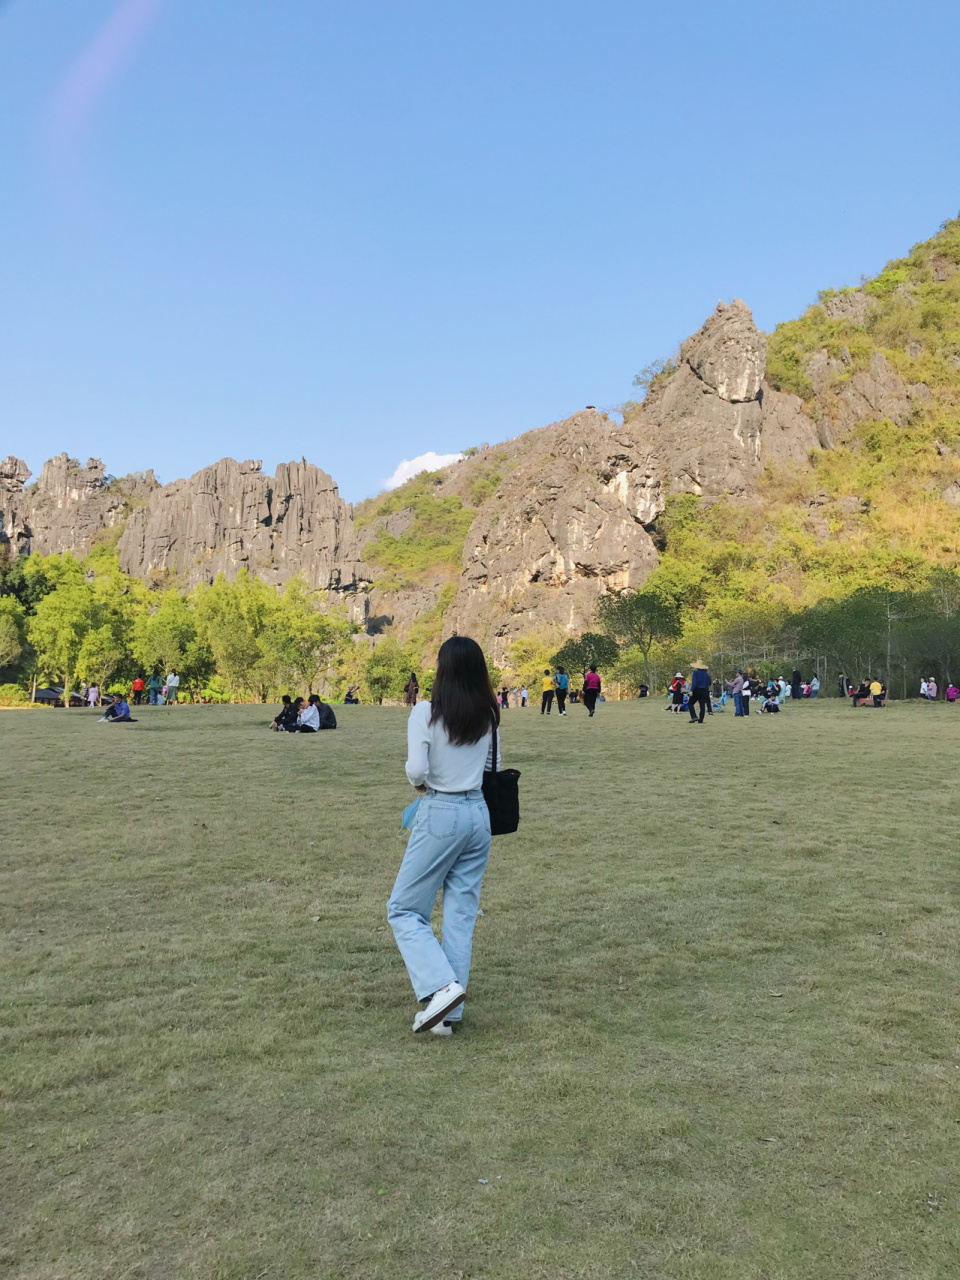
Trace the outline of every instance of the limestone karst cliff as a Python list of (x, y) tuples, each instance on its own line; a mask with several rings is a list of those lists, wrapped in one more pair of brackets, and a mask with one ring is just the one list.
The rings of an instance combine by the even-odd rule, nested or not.
[(25, 485), (32, 473), (20, 459), (9, 455), (0, 465), (0, 542), (10, 545), (18, 552), (38, 551), (42, 553), (67, 552), (82, 555), (103, 531), (124, 523), (132, 506), (144, 501), (159, 487), (151, 470), (115, 479), (108, 477), (101, 459), (89, 458), (85, 467), (64, 453), (44, 463), (39, 480), (32, 486)]
[(96, 458), (83, 467), (64, 454), (46, 464), (36, 485), (26, 488), (29, 471), (13, 456), (0, 465), (3, 537), (13, 549), (84, 553), (104, 531), (122, 525), (118, 546), (121, 569), (147, 581), (186, 588), (244, 568), (276, 584), (300, 574), (313, 586), (350, 596), (356, 616), (390, 617), (400, 632), (437, 605), (446, 583), (456, 582), (455, 594), (443, 620), (443, 630), (476, 633), (500, 660), (513, 639), (534, 624), (553, 623), (573, 633), (589, 624), (601, 592), (641, 585), (659, 563), (650, 530), (670, 492), (689, 491), (711, 498), (750, 492), (768, 460), (802, 462), (821, 439), (798, 399), (763, 385), (765, 342), (745, 304), (738, 300), (720, 306), (682, 347), (677, 369), (654, 389), (637, 416), (622, 424), (592, 409), (499, 445), (440, 473), (432, 484), (435, 502), (451, 498), (470, 524), (457, 569), (386, 578), (364, 559), (378, 536), (400, 537), (415, 524), (414, 504), (371, 519), (360, 529), (329, 475), (305, 461), (280, 465), (271, 477), (254, 461), (221, 460), (190, 477), (160, 487), (151, 473), (112, 480)]
[(656, 386), (635, 417), (621, 425), (591, 409), (520, 439), (530, 442), (501, 488), (482, 508), (468, 534), (456, 598), (444, 618), (444, 632), (465, 631), (483, 638), (498, 660), (504, 658), (512, 640), (537, 623), (555, 623), (574, 633), (590, 625), (600, 593), (641, 585), (657, 566), (658, 554), (649, 532), (671, 492), (691, 492), (709, 499), (753, 492), (765, 465), (793, 461), (807, 466), (809, 450), (821, 447), (816, 427), (802, 411), (801, 400), (764, 386), (766, 342), (742, 300), (720, 304), (699, 331), (682, 344), (676, 369)]
[[(715, 517), (731, 506), (750, 524), (756, 548), (774, 547), (784, 527), (773, 493), (780, 475), (791, 536), (861, 546), (868, 536), (894, 547), (917, 525), (919, 554), (946, 555), (953, 543), (942, 533), (960, 506), (960, 429), (953, 429), (960, 397), (960, 221), (856, 290), (829, 291), (800, 318), (763, 335), (744, 302), (720, 303), (656, 378), (642, 403), (625, 406), (623, 422), (591, 409), (501, 443), (351, 510), (326, 472), (304, 461), (280, 465), (271, 477), (257, 463), (224, 459), (190, 477), (160, 487), (151, 473), (112, 479), (97, 458), (83, 466), (63, 454), (47, 463), (35, 485), (26, 466), (13, 455), (0, 464), (0, 545), (11, 553), (69, 551), (81, 556), (98, 538), (116, 534), (121, 567), (150, 582), (186, 588), (245, 568), (275, 584), (297, 575), (352, 602), (354, 617), (405, 634), (474, 633), (500, 663), (516, 637), (544, 623), (575, 633), (591, 625), (600, 593), (640, 585), (657, 569), (664, 525), (657, 523), (672, 495), (695, 494)], [(902, 492), (924, 517), (880, 527), (877, 510)], [(909, 486), (881, 484), (901, 446), (909, 459)], [(773, 563), (768, 581), (798, 583), (809, 569)]]
[(353, 522), (332, 478), (319, 468), (305, 461), (278, 465), (275, 476), (264, 475), (259, 461), (238, 462), (228, 457), (184, 480), (174, 481), (153, 493), (146, 505), (132, 512), (118, 546), (122, 569), (147, 580), (162, 579), (185, 586), (211, 580), (221, 572), (231, 579), (243, 567), (272, 583), (281, 583), (300, 573), (313, 587), (340, 592), (353, 592), (370, 582), (370, 575), (360, 560)]

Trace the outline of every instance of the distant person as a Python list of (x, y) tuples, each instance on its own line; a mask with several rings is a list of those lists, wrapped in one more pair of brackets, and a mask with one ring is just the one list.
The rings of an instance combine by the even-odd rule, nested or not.
[(129, 704), (123, 695), (118, 695), (107, 709), (101, 718), (101, 722), (122, 723), (135, 723), (136, 721), (131, 717)]
[(880, 680), (875, 678), (869, 685), (869, 691), (875, 707), (881, 707), (884, 703), (885, 689)]
[(947, 687), (945, 694), (945, 700), (950, 703), (953, 703), (957, 701), (958, 695), (960, 695), (960, 689), (952, 681)]
[(813, 698), (817, 698), (821, 687), (821, 683), (818, 676), (815, 675), (810, 682), (811, 691), (811, 695)]
[(929, 701), (935, 701), (938, 696), (938, 686), (936, 680), (933, 678), (929, 678), (927, 684), (927, 696)]
[(928, 695), (928, 682), (926, 678), (922, 678), (920, 682), (919, 695), (921, 699), (927, 699)]
[[(413, 1031), (449, 1035), (461, 1017), (470, 971), (473, 939), (483, 877), (489, 859), (491, 838), (489, 813), (481, 788), (484, 770), (498, 761), (500, 712), (480, 646), (467, 637), (454, 636), (440, 647), (431, 698), (413, 710), (408, 720), (407, 780), (423, 794), (413, 822), (411, 833), (386, 911), (417, 999), (424, 1007), (414, 1018)], [(443, 913), (442, 941), (438, 940), (431, 926), (432, 909), (441, 885)]]
[(499, 698), (501, 709), (509, 709), (509, 692), (506, 687), (502, 687), (499, 696)]
[(344, 699), (345, 705), (359, 705), (360, 700), (355, 686), (351, 684), (348, 687)]
[[(703, 724), (706, 712), (713, 713), (710, 704), (710, 694), (711, 680), (707, 666), (702, 661), (698, 660), (693, 663), (690, 684), (690, 694), (688, 706), (691, 724)], [(697, 717), (697, 708), (699, 708), (699, 717)]]
[(404, 687), (405, 699), (405, 705), (412, 708), (416, 705), (419, 693), (419, 684), (415, 673), (411, 672), (410, 677), (407, 683)]
[(159, 667), (155, 666), (147, 682), (147, 690), (149, 694), (149, 701), (151, 705), (157, 705), (162, 695), (163, 681)]
[(561, 716), (566, 715), (565, 704), (569, 688), (569, 679), (564, 667), (559, 666), (555, 678), (556, 699), (558, 708), (558, 712)]
[(743, 704), (743, 697), (744, 675), (741, 669), (737, 669), (733, 680), (729, 682), (728, 687), (730, 693), (733, 699), (735, 708), (735, 717), (741, 717), (744, 715)]
[(792, 698), (797, 699), (801, 698), (803, 681), (800, 671), (794, 667), (791, 678), (791, 694)]
[(166, 695), (168, 702), (172, 704), (176, 704), (178, 699), (178, 694), (180, 683), (180, 678), (175, 668), (168, 675), (166, 681), (167, 690)]
[(678, 715), (684, 706), (684, 680), (682, 672), (677, 672), (669, 686), (669, 692), (671, 696), (671, 703), (669, 710)]
[(283, 732), (294, 731), (297, 721), (297, 710), (294, 706), (290, 695), (284, 694), (281, 699), (281, 711), (274, 719), (271, 726), (274, 730)]
[(318, 719), (317, 731), (337, 729), (337, 722), (333, 708), (322, 700), (319, 694), (311, 694), (308, 699), (309, 705), (313, 707), (317, 713)]
[(638, 698), (644, 699), (648, 697), (649, 693), (649, 686), (645, 683), (641, 681), (638, 691)]
[(594, 716), (597, 702), (601, 692), (601, 681), (595, 665), (591, 665), (583, 680), (583, 700), (590, 717)]
[(528, 690), (526, 686), (522, 686), (520, 690), (520, 698), (521, 708), (525, 708), (528, 704), (529, 696)]
[(555, 687), (552, 673), (549, 669), (545, 669), (542, 683), (541, 714), (551, 714), (555, 692)]
[(861, 701), (866, 701), (870, 695), (870, 685), (866, 680), (862, 680), (853, 693), (852, 698), (852, 704), (854, 708), (858, 707)]
[(753, 693), (753, 682), (749, 675), (744, 675), (741, 691), (741, 697), (743, 709), (743, 715), (749, 717), (751, 700)]
[(100, 693), (98, 686), (94, 684), (87, 689), (86, 696), (86, 701), (91, 709), (95, 707), (99, 701)]
[(132, 681), (132, 689), (134, 705), (138, 706), (142, 704), (142, 699), (145, 688), (144, 680), (139, 675)]
[(780, 712), (780, 705), (778, 696), (771, 691), (767, 695), (758, 709), (758, 714), (776, 714)]

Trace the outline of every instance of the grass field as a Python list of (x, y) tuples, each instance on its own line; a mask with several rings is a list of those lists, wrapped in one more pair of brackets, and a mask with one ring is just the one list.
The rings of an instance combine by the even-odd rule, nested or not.
[(960, 763), (960, 708), (907, 704), (857, 712), (827, 700), (744, 722), (727, 713), (693, 730), (654, 704), (605, 704), (592, 722), (576, 706), (565, 720), (515, 710), (505, 714), (504, 757), (523, 771), (521, 833), (493, 842), (463, 1032), (450, 1039), (410, 1034), (415, 1004), (385, 921), (385, 903), (403, 848), (396, 831), (410, 792), (403, 777), (405, 713), (398, 708), (338, 708), (341, 730), (312, 739), (269, 734), (267, 707), (143, 708), (137, 726), (102, 726), (87, 712), (3, 712), (3, 1222), (0, 1274), (18, 1280), (415, 1280), (621, 1278), (667, 1280), (955, 1280), (960, 1274), (960, 1105), (957, 774)]

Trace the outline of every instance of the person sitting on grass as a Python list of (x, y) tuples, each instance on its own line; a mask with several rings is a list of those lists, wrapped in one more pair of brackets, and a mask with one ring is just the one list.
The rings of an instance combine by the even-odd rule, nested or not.
[(281, 711), (272, 723), (271, 728), (277, 731), (294, 731), (296, 724), (297, 712), (289, 695), (284, 694), (281, 699), (282, 703)]
[(349, 685), (343, 700), (346, 705), (359, 705), (360, 701), (355, 685)]
[(100, 722), (106, 721), (116, 723), (122, 722), (131, 723), (137, 722), (131, 717), (129, 705), (123, 695), (118, 695), (107, 709)]
[(319, 711), (311, 699), (307, 704), (303, 706), (303, 700), (298, 697), (297, 701), (300, 705), (298, 710), (297, 723), (293, 731), (303, 733), (313, 733), (318, 731), (320, 727)]
[(318, 694), (310, 694), (308, 703), (313, 706), (318, 716), (318, 730), (337, 729), (337, 721), (332, 707), (324, 702)]
[(771, 714), (780, 712), (780, 704), (777, 694), (770, 690), (757, 710), (757, 714)]

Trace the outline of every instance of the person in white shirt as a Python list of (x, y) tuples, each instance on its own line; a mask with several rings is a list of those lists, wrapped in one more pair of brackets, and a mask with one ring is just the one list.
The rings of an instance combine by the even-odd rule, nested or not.
[(298, 714), (297, 731), (310, 733), (319, 731), (320, 725), (320, 717), (318, 708), (313, 702), (309, 702), (300, 709)]
[[(492, 766), (495, 751), (499, 768), (499, 709), (479, 644), (466, 637), (451, 637), (441, 647), (430, 701), (420, 702), (409, 714), (406, 777), (423, 795), (413, 821), (410, 839), (388, 903), (388, 918), (418, 1000), (426, 1003), (413, 1022), (413, 1032), (452, 1033), (452, 1023), (460, 1021), (470, 968), (474, 928), (479, 908), (480, 891), (491, 843), (489, 814), (481, 788), (485, 768)], [(438, 941), (431, 927), (431, 912), (441, 885), (443, 913), (442, 943)]]
[(167, 701), (172, 704), (177, 703), (180, 678), (175, 668), (166, 676), (166, 683), (167, 689), (166, 693)]

